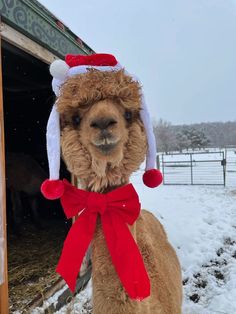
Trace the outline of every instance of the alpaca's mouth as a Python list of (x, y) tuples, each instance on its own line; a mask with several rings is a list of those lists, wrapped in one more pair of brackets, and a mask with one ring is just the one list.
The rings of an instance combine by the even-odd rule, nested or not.
[(111, 153), (116, 147), (119, 141), (119, 139), (104, 137), (106, 138), (100, 138), (93, 141), (93, 144), (101, 153), (106, 154)]
[(99, 151), (105, 154), (109, 153), (115, 148), (117, 143), (110, 143), (112, 144), (107, 144), (95, 145), (96, 148), (100, 150)]

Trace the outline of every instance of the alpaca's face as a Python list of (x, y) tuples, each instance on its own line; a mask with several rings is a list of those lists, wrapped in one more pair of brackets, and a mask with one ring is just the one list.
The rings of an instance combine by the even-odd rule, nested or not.
[(125, 109), (115, 103), (111, 100), (102, 100), (92, 105), (85, 113), (81, 113), (81, 120), (79, 128), (80, 136), (80, 140), (83, 145), (95, 159), (105, 159), (107, 162), (112, 163), (119, 164), (123, 157), (124, 147), (128, 140), (128, 125), (131, 121), (132, 117), (132, 113), (129, 111), (125, 111)]
[[(77, 82), (73, 77), (63, 88), (62, 93), (57, 102), (58, 108), (61, 119), (61, 144), (63, 157), (69, 170), (83, 181), (86, 186), (92, 190), (99, 191), (104, 190), (110, 186), (116, 186), (126, 183), (131, 173), (136, 170), (144, 159), (146, 152), (146, 138), (143, 125), (140, 119), (140, 103), (139, 86), (135, 84), (136, 92), (133, 103), (127, 100), (120, 95), (112, 97), (99, 97), (96, 102), (97, 90), (92, 89), (81, 98), (83, 88), (80, 88), (80, 93), (73, 93), (78, 86)], [(105, 82), (101, 88), (105, 88), (108, 94)], [(123, 91), (126, 96), (128, 91)], [(119, 83), (116, 92), (119, 91)]]

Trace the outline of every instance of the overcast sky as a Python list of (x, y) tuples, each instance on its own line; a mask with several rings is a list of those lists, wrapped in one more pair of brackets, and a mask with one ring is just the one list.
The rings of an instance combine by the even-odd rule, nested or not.
[(236, 121), (236, 0), (112, 0), (88, 0), (84, 1), (74, 0), (40, 0), (40, 2), (59, 18), (75, 33), (97, 52), (113, 53), (129, 72), (136, 74), (142, 81), (146, 98), (153, 118), (157, 120), (161, 118), (175, 124), (214, 121)]

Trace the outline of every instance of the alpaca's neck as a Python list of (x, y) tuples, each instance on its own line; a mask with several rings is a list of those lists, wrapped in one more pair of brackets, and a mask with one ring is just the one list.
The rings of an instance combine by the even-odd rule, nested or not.
[[(94, 191), (98, 193), (105, 194), (114, 190), (129, 183), (129, 179), (127, 179), (123, 184), (117, 185), (114, 186), (110, 185), (105, 188), (101, 187), (101, 189), (92, 189)], [(136, 238), (136, 224), (135, 222), (132, 226), (128, 226), (135, 240)], [(87, 191), (91, 191), (91, 188), (89, 185), (85, 185), (81, 188)], [(101, 227), (99, 223), (98, 225), (98, 228)]]
[(132, 173), (138, 169), (138, 165), (133, 165), (133, 167), (128, 167), (125, 159), (118, 163), (114, 163), (108, 162), (105, 158), (100, 160), (95, 158), (90, 162), (85, 160), (86, 167), (82, 166), (73, 172), (79, 179), (80, 187), (86, 190), (96, 192), (102, 193), (106, 193), (126, 184), (127, 184)]
[[(120, 182), (124, 181), (123, 182), (122, 184), (113, 185), (109, 185), (105, 188), (102, 186), (93, 187), (92, 189), (89, 183), (88, 182), (87, 185), (85, 180), (81, 187), (85, 190), (89, 191), (93, 190), (93, 191), (104, 194), (112, 191), (116, 189), (129, 183), (129, 177), (127, 176), (126, 180), (120, 180)], [(99, 248), (102, 245), (106, 246), (105, 241), (100, 242), (98, 235), (101, 231), (102, 233), (101, 227), (100, 220), (98, 220), (97, 227), (97, 231), (94, 236), (94, 241), (93, 239), (94, 248), (97, 244)], [(128, 226), (135, 240), (136, 240), (136, 224), (135, 222), (132, 226)]]
[(128, 180), (125, 184), (122, 184), (114, 186), (109, 186), (100, 190), (99, 188), (96, 192), (103, 194), (109, 193), (110, 192), (118, 188), (127, 184), (128, 184)]
[[(92, 268), (93, 295), (93, 302), (94, 308), (99, 308), (99, 304), (102, 304), (102, 311), (94, 311), (95, 314), (107, 313), (111, 313), (111, 306), (107, 304), (107, 311), (104, 311), (107, 302), (112, 303), (113, 301), (113, 305), (117, 311), (121, 302), (124, 308), (124, 303), (127, 298), (125, 291), (122, 287), (120, 280), (112, 262), (110, 253), (109, 253), (108, 249), (103, 232), (101, 224), (101, 220), (98, 216), (96, 230), (93, 238), (91, 250)], [(129, 226), (130, 231), (136, 242), (136, 222), (131, 226)], [(121, 313), (119, 312), (113, 312), (116, 313)]]
[[(114, 184), (109, 184), (109, 180), (108, 179), (106, 183), (104, 178), (99, 178), (99, 177), (96, 179), (92, 179), (94, 180), (94, 184), (91, 184), (91, 180), (90, 182), (84, 181), (81, 182), (81, 188), (87, 191), (91, 191), (99, 193), (105, 194), (114, 190), (129, 183), (129, 177), (123, 178), (123, 177), (119, 179), (114, 180)], [(102, 181), (103, 184), (99, 185), (98, 182), (101, 181)]]
[[(112, 263), (110, 254), (108, 250), (106, 242), (104, 236), (101, 224), (101, 218), (98, 216), (96, 230), (94, 234), (91, 248), (92, 268), (93, 295), (94, 309), (98, 309), (93, 313), (98, 314), (103, 312), (108, 300), (110, 303), (110, 297), (115, 303), (115, 308), (118, 308), (121, 301), (123, 302), (128, 298), (122, 286), (119, 278)], [(130, 182), (127, 179), (124, 184), (116, 185), (108, 185), (105, 190), (103, 187), (101, 190), (97, 189), (96, 192), (105, 193), (112, 191), (121, 186), (125, 185)], [(136, 232), (136, 222), (132, 226), (128, 226), (133, 237), (136, 242)], [(103, 305), (102, 312), (99, 308), (99, 304)], [(108, 304), (106, 313), (109, 313), (110, 309)], [(84, 186), (84, 189), (91, 190), (88, 186)], [(118, 295), (115, 294), (119, 291)]]

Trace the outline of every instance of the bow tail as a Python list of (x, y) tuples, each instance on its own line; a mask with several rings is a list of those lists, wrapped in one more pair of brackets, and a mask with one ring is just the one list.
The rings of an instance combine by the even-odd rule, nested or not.
[(131, 299), (141, 300), (149, 296), (150, 296), (150, 282), (143, 260), (142, 256), (132, 235), (129, 230), (128, 226), (123, 220), (120, 215), (111, 215), (107, 214), (102, 217), (102, 226), (106, 241), (111, 257), (113, 263), (117, 273), (123, 286)]
[(56, 271), (61, 275), (68, 285), (71, 291), (73, 292), (75, 291), (77, 275), (78, 275), (84, 256), (92, 239), (95, 229), (96, 225), (96, 221), (97, 215), (89, 215), (86, 210), (84, 213), (80, 215), (76, 221), (72, 226), (65, 240), (63, 248), (62, 253), (57, 266)]

